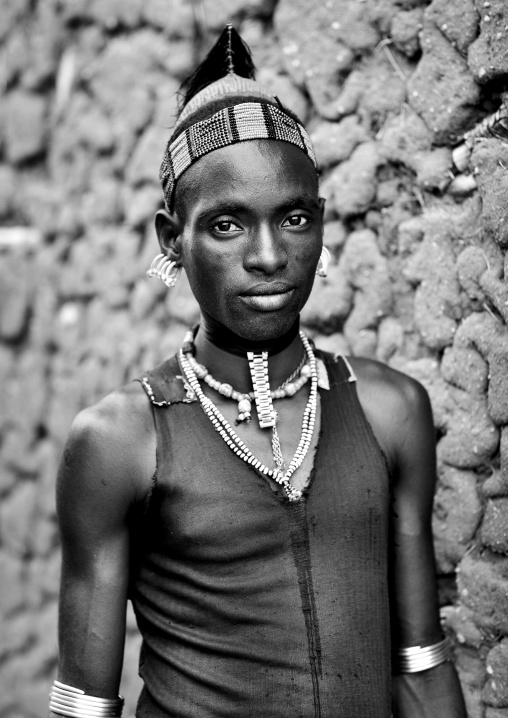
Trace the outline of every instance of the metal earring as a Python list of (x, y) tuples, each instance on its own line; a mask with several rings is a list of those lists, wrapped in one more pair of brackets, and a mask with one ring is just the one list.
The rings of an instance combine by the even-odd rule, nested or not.
[(330, 261), (331, 256), (329, 250), (323, 245), (316, 271), (316, 275), (321, 276), (319, 277), (325, 278), (327, 275), (328, 266)]
[(150, 278), (156, 278), (161, 280), (169, 288), (174, 287), (178, 280), (182, 270), (182, 267), (177, 267), (176, 262), (171, 260), (163, 254), (158, 254), (153, 260), (147, 273)]

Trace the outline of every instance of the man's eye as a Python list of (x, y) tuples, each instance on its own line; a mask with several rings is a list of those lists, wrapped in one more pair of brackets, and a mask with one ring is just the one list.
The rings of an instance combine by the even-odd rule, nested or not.
[(292, 215), (283, 222), (283, 226), (303, 227), (309, 224), (309, 219), (302, 215)]
[(231, 220), (222, 220), (217, 222), (213, 225), (213, 229), (219, 233), (224, 233), (224, 234), (236, 231), (241, 230), (241, 228)]

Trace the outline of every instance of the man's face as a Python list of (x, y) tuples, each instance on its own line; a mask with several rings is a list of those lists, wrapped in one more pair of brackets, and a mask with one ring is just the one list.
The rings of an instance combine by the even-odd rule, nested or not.
[(291, 327), (310, 294), (322, 245), (322, 208), (318, 195), (317, 180), (313, 167), (303, 152), (291, 144), (278, 141), (257, 140), (240, 143), (217, 150), (203, 157), (185, 173), (178, 191), (184, 192), (185, 218), (181, 232), (182, 261), (193, 292), (202, 310), (242, 337), (261, 341), (278, 337)]

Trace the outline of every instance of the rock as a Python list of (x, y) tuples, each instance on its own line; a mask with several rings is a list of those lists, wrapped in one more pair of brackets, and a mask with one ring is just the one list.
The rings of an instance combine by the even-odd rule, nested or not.
[(402, 349), (404, 341), (404, 329), (398, 320), (393, 317), (385, 317), (380, 323), (378, 331), (378, 342), (377, 346), (376, 359), (383, 362), (388, 363), (392, 355), (396, 353)]
[(502, 553), (508, 554), (508, 498), (490, 499), (487, 503), (481, 529), (481, 535), (483, 543), (494, 551)]
[(30, 11), (30, 0), (5, 0), (2, 4), (2, 12), (0, 16), (0, 40), (4, 40), (9, 34), (14, 26), (25, 16), (29, 15)]
[(25, 28), (27, 39), (27, 65), (22, 75), (22, 85), (28, 90), (45, 90), (49, 82), (53, 82), (57, 71), (58, 62), (63, 41), (63, 25), (62, 20), (53, 3), (42, 3), (36, 7), (33, 13), (32, 25), (29, 29)]
[(422, 383), (428, 391), (431, 400), (436, 428), (444, 434), (438, 444), (438, 457), (440, 461), (462, 469), (471, 469), (482, 466), (492, 457), (497, 448), (499, 439), (498, 430), (489, 415), (485, 394), (474, 395), (447, 384), (440, 375), (438, 362), (428, 359), (420, 359), (406, 362), (402, 370)]
[(344, 87), (337, 99), (322, 115), (330, 119), (334, 119), (358, 110), (365, 127), (380, 127), (386, 118), (400, 111), (400, 105), (406, 101), (406, 79), (410, 74), (412, 70), (406, 58), (395, 50), (390, 49), (384, 45), (373, 55), (365, 58), (359, 66), (353, 70), (344, 83)]
[(199, 317), (199, 307), (193, 295), (185, 273), (183, 273), (181, 278), (175, 288), (167, 292), (165, 304), (169, 317), (176, 319), (183, 323), (187, 326), (191, 326), (196, 323)]
[(469, 68), (478, 82), (485, 83), (505, 77), (508, 71), (508, 49), (504, 41), (506, 30), (506, 8), (504, 0), (490, 0), (488, 5), (483, 4), (479, 9), (480, 19), (480, 32), (478, 37), (469, 48), (468, 57)]
[[(162, 161), (167, 143), (169, 138), (168, 131), (163, 128), (155, 126), (150, 126), (142, 136), (137, 144), (131, 159), (126, 170), (126, 176), (127, 180), (132, 186), (136, 186), (146, 182), (151, 183), (160, 187), (158, 176), (159, 168)], [(162, 190), (160, 192), (162, 196)]]
[(333, 172), (326, 187), (331, 194), (327, 199), (341, 218), (346, 218), (366, 212), (376, 195), (376, 170), (380, 163), (376, 145), (373, 141), (359, 145), (355, 150), (350, 159), (340, 164)]
[(9, 553), (2, 547), (0, 550), (0, 574), (2, 577), (2, 590), (0, 593), (0, 614), (2, 617), (2, 624), (4, 624), (6, 618), (20, 610), (24, 603), (25, 595), (22, 576), (23, 572), (22, 562)]
[(13, 242), (13, 246), (17, 248), (16, 252), (4, 258), (0, 271), (0, 338), (5, 340), (14, 341), (20, 338), (26, 329), (26, 325), (33, 296), (33, 284), (31, 280), (34, 264), (33, 260), (23, 256), (23, 247), (22, 242), (32, 241), (35, 235), (30, 232), (30, 228), (11, 228), (13, 229), (0, 231), (0, 244), (3, 236), (4, 242)]
[(449, 149), (443, 148), (432, 149), (432, 133), (418, 115), (413, 112), (406, 112), (391, 119), (386, 123), (381, 138), (381, 154), (388, 160), (392, 162), (401, 162), (416, 173), (418, 184), (427, 190), (436, 189), (442, 190), (450, 181), (450, 173), (452, 165), (451, 153)]
[(456, 275), (454, 233), (450, 225), (450, 215), (443, 210), (435, 213), (428, 212), (425, 216), (425, 231), (424, 238), (417, 250), (406, 263), (403, 271), (406, 278), (417, 285), (415, 300), (415, 322), (424, 342), (430, 347), (436, 349), (443, 349), (451, 344), (457, 328), (457, 322), (462, 314), (460, 290)]
[(508, 146), (500, 140), (494, 139), (479, 141), (475, 146), (471, 160), (482, 201), (483, 207), (482, 214), (485, 227), (492, 235), (500, 246), (504, 249), (508, 248), (508, 210), (505, 199), (508, 188), (508, 178), (504, 169), (508, 162)]
[(99, 105), (110, 117), (118, 149), (117, 162), (124, 163), (131, 150), (138, 133), (144, 129), (150, 120), (154, 107), (155, 90), (161, 77), (159, 71), (165, 60), (165, 46), (163, 40), (152, 31), (144, 30), (133, 34), (127, 38), (120, 36), (113, 39), (106, 48), (86, 69), (86, 78)]
[(483, 494), (488, 497), (504, 496), (508, 496), (508, 427), (504, 426), (501, 431), (500, 448), (500, 466), (499, 470), (493, 472), (491, 476), (484, 481), (482, 488)]
[(482, 514), (482, 505), (476, 487), (477, 478), (475, 473), (471, 471), (463, 471), (447, 466), (441, 471), (434, 502), (433, 525), (434, 542), (438, 569), (438, 573), (451, 573), (464, 555), (478, 527)]
[(421, 217), (413, 217), (401, 223), (398, 227), (398, 250), (401, 255), (407, 255), (414, 251), (424, 237), (424, 223)]
[(465, 56), (468, 46), (477, 38), (480, 17), (475, 6), (474, 0), (464, 0), (459, 3), (450, 2), (446, 0), (432, 0), (431, 4), (425, 9), (425, 18), (433, 22), (434, 24), (454, 47), (456, 47), (461, 54)]
[(449, 414), (446, 421), (447, 433), (441, 440), (438, 447), (438, 452), (441, 460), (460, 468), (471, 468), (480, 467), (491, 459), (498, 447), (499, 435), (497, 428), (491, 418), (484, 395), (469, 394), (451, 386), (448, 393), (448, 408)]
[(0, 532), (1, 542), (13, 555), (24, 556), (29, 548), (30, 536), (33, 525), (37, 496), (36, 483), (29, 481), (25, 481), (20, 483), (2, 503), (0, 510)]
[(260, 69), (257, 75), (258, 82), (270, 89), (280, 100), (283, 105), (295, 113), (302, 123), (306, 122), (309, 112), (309, 105), (307, 99), (304, 94), (291, 80), (287, 75), (279, 73), (268, 67)]
[(41, 96), (16, 89), (5, 98), (2, 110), (4, 117), (4, 138), (7, 157), (10, 162), (21, 163), (39, 156), (44, 152), (46, 145), (46, 136), (47, 130), (46, 123), (47, 107), (46, 102)]
[(343, 246), (347, 238), (348, 231), (345, 225), (339, 220), (325, 222), (324, 231), (323, 244), (335, 255)]
[(506, 709), (498, 709), (487, 706), (485, 713), (484, 718), (507, 718), (508, 712)]
[(488, 365), (479, 353), (479, 352), (472, 348), (464, 348), (456, 346), (452, 348), (449, 347), (445, 349), (441, 365), (441, 371), (443, 378), (451, 384), (464, 390), (469, 393), (482, 395), (486, 392), (488, 384)]
[(328, 334), (339, 331), (342, 327), (345, 319), (348, 315), (351, 308), (353, 297), (353, 290), (342, 267), (335, 265), (330, 265), (327, 278), (315, 281), (313, 289), (301, 315), (302, 321), (305, 325), (317, 329), (323, 333)]
[[(381, 254), (377, 245), (376, 236), (371, 230), (366, 229), (352, 232), (349, 236), (340, 259), (339, 265), (348, 278), (348, 282), (354, 291), (354, 301), (352, 310), (347, 319), (344, 326), (344, 333), (352, 348), (356, 337), (359, 333), (375, 329), (383, 317), (391, 311), (392, 296), (387, 261)], [(373, 337), (368, 337), (369, 355), (375, 352)], [(366, 346), (367, 334), (362, 334), (362, 345)]]
[(440, 611), (441, 618), (444, 628), (452, 631), (459, 643), (478, 648), (482, 645), (483, 637), (481, 632), (478, 628), (474, 620), (474, 613), (460, 603), (458, 605), (452, 606), (444, 606)]
[(143, 3), (142, 0), (91, 0), (88, 12), (88, 16), (91, 20), (103, 25), (107, 30), (114, 30), (120, 27), (124, 27), (133, 28), (139, 25), (141, 17)]
[(465, 249), (459, 256), (457, 262), (457, 273), (460, 284), (470, 298), (480, 300), (485, 300), (485, 295), (480, 285), (480, 281), (483, 274), (487, 271), (489, 266), (488, 259), (480, 247), (470, 246)]
[(81, 211), (89, 224), (117, 224), (123, 219), (122, 212), (122, 206), (120, 200), (120, 185), (117, 179), (110, 177), (97, 177), (91, 181), (91, 187), (89, 192), (84, 193), (81, 204)]
[(497, 319), (487, 312), (475, 312), (462, 321), (455, 338), (456, 346), (474, 346), (486, 360), (489, 366), (488, 408), (491, 419), (496, 423), (501, 425), (508, 422), (508, 329)]
[(420, 51), (419, 34), (423, 26), (423, 8), (415, 8), (410, 10), (398, 12), (392, 19), (390, 30), (390, 35), (395, 47), (405, 55), (412, 58)]
[(408, 97), (410, 105), (423, 119), (433, 134), (435, 144), (445, 144), (455, 141), (470, 125), (475, 116), (474, 106), (479, 102), (480, 96), (479, 89), (469, 71), (465, 60), (455, 48), (448, 42), (434, 23), (426, 19), (421, 37), (421, 42), (423, 54), (415, 72), (408, 81)]
[(356, 146), (369, 140), (369, 135), (359, 122), (357, 116), (351, 116), (345, 118), (339, 122), (332, 122), (322, 121), (314, 130), (311, 135), (311, 139), (316, 153), (318, 164), (321, 168), (341, 162), (349, 158)]
[(86, 147), (96, 152), (101, 153), (109, 151), (113, 149), (115, 140), (112, 123), (109, 117), (97, 106), (92, 103), (87, 98), (80, 101), (76, 101), (69, 113), (71, 115), (65, 124), (63, 130), (69, 130), (68, 146), (72, 146), (76, 142), (80, 142)]
[[(10, 212), (14, 203), (16, 191), (16, 176), (12, 168), (6, 164), (0, 164), (0, 218), (6, 217)], [(2, 236), (0, 233), (0, 247), (3, 247)]]
[(466, 708), (466, 715), (470, 718), (484, 718), (484, 707), (481, 697), (481, 688), (485, 679), (485, 671), (484, 664), (478, 653), (467, 647), (460, 647), (455, 652), (455, 658), (458, 675), (460, 680)]
[(123, 211), (126, 217), (127, 224), (132, 228), (140, 228), (147, 224), (152, 224), (157, 210), (163, 207), (163, 197), (161, 188), (151, 184), (146, 184), (134, 190), (126, 187), (123, 196)]
[(493, 563), (485, 560), (479, 560), (467, 555), (461, 562), (457, 570), (457, 577), (460, 601), (466, 606), (474, 611), (477, 624), (481, 627), (497, 632), (508, 633), (508, 565), (505, 559)]
[(486, 663), (486, 668), (489, 678), (483, 689), (483, 700), (490, 705), (499, 708), (508, 708), (508, 639), (504, 638), (498, 645), (494, 646), (487, 656)]
[(461, 174), (454, 177), (454, 178), (450, 183), (447, 189), (448, 193), (455, 197), (461, 197), (469, 194), (477, 189), (477, 184), (475, 178), (471, 175)]
[(276, 30), (281, 42), (287, 71), (299, 85), (305, 85), (318, 111), (326, 117), (329, 111), (327, 109), (337, 96), (341, 81), (341, 75), (347, 74), (351, 69), (355, 56), (371, 50), (379, 43), (379, 36), (376, 30), (368, 21), (362, 7), (340, 0), (330, 7), (324, 3), (317, 5), (311, 0), (282, 0), (277, 6), (274, 18)]
[(335, 355), (350, 355), (350, 349), (344, 335), (340, 333), (336, 333), (327, 336), (321, 335), (317, 335), (313, 338), (318, 348), (324, 351), (329, 352)]

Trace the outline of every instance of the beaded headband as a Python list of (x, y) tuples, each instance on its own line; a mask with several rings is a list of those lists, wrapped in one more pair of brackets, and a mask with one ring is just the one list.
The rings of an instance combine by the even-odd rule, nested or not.
[(187, 169), (201, 157), (217, 149), (243, 141), (258, 139), (268, 139), (285, 141), (298, 147), (306, 153), (317, 169), (317, 162), (310, 138), (304, 127), (275, 105), (260, 101), (250, 101), (223, 108), (206, 119), (197, 122), (186, 129), (173, 140), (168, 143), (160, 169), (159, 178), (161, 182), (167, 209), (171, 207), (176, 182)]

